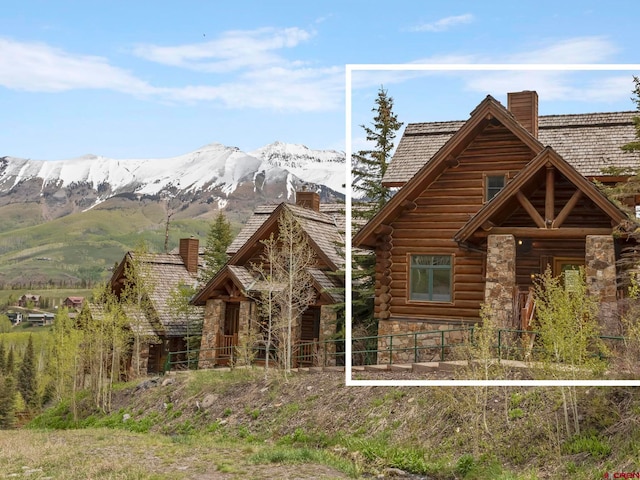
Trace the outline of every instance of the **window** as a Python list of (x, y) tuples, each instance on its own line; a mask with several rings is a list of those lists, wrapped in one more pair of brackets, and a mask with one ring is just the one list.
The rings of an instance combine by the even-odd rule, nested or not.
[(498, 194), (505, 185), (506, 181), (505, 175), (485, 175), (485, 201), (489, 201)]
[(410, 258), (410, 300), (444, 302), (450, 302), (452, 297), (452, 276), (451, 272), (452, 256), (424, 255), (412, 255)]

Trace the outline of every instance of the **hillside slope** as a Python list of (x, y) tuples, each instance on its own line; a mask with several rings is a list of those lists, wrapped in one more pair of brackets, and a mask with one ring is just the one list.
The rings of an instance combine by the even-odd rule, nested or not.
[[(607, 473), (634, 471), (640, 460), (637, 447), (640, 437), (640, 394), (633, 388), (583, 388), (563, 391), (559, 388), (405, 387), (345, 386), (343, 373), (295, 374), (288, 379), (256, 369), (231, 372), (209, 371), (182, 373), (165, 378), (147, 380), (119, 391), (114, 399), (114, 413), (104, 416), (87, 409), (81, 427), (108, 425), (135, 431), (155, 432), (170, 435), (205, 435), (225, 441), (234, 440), (246, 446), (292, 446), (325, 450), (350, 461), (360, 474), (400, 473), (396, 469), (415, 474), (417, 478), (441, 479), (462, 478), (472, 479), (489, 478), (519, 479), (566, 478), (579, 479), (602, 478)], [(63, 404), (50, 410), (32, 424), (36, 427), (71, 427), (68, 406)], [(562, 395), (576, 395), (580, 433), (566, 434)], [(361, 379), (382, 378), (380, 373), (359, 373)]]

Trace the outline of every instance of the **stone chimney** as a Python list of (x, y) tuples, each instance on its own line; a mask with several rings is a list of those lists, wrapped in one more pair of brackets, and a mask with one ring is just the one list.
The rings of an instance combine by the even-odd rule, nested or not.
[(536, 91), (523, 91), (522, 92), (508, 93), (508, 109), (523, 127), (527, 129), (534, 137), (538, 138), (538, 96)]
[(296, 205), (306, 208), (311, 209), (317, 212), (321, 211), (320, 210), (320, 197), (318, 193), (310, 191), (297, 191), (296, 194)]
[(197, 273), (198, 265), (199, 240), (196, 238), (184, 238), (180, 239), (179, 254), (182, 258), (185, 266), (188, 272), (193, 273)]

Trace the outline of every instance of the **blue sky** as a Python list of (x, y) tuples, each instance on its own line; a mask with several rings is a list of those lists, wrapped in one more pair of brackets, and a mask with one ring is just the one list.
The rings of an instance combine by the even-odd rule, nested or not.
[[(171, 157), (215, 141), (249, 151), (277, 140), (313, 147), (345, 149), (345, 64), (456, 63), (574, 63), (639, 64), (634, 1), (438, 2), (394, 1), (257, 2), (175, 1), (38, 1), (4, 2), (0, 22), (0, 155), (49, 160), (70, 158), (92, 153), (114, 158)], [(505, 103), (507, 92), (533, 88), (539, 92), (541, 114), (631, 110), (632, 72), (355, 72), (353, 76), (353, 148), (363, 145), (359, 125), (369, 122), (376, 91), (383, 84), (395, 101), (395, 111), (402, 122), (463, 119), (488, 93)]]

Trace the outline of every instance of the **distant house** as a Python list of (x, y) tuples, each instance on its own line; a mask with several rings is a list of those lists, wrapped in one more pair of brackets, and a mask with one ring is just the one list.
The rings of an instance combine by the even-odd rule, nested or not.
[(10, 320), (13, 325), (17, 325), (23, 321), (23, 313), (21, 312), (15, 312), (11, 311), (6, 313), (7, 316)]
[(26, 308), (26, 307), (31, 306), (36, 308), (40, 307), (40, 295), (33, 294), (29, 293), (26, 293), (19, 298), (18, 302), (18, 306)]
[(66, 298), (65, 298), (62, 304), (65, 307), (71, 309), (81, 310), (84, 303), (84, 297), (80, 296), (71, 296)]
[[(339, 204), (321, 205), (319, 195), (314, 192), (297, 192), (295, 205), (287, 203), (258, 207), (227, 251), (229, 258), (227, 263), (200, 291), (191, 302), (205, 308), (199, 366), (204, 368), (229, 364), (238, 346), (247, 345), (252, 334), (255, 339), (264, 322), (259, 316), (255, 298), (260, 295), (260, 278), (251, 265), (260, 263), (264, 247), (262, 240), (278, 235), (279, 219), (284, 211), (288, 211), (301, 227), (317, 258), (317, 263), (314, 268), (309, 269), (316, 294), (314, 300), (294, 326), (294, 343), (299, 345), (328, 340), (336, 333), (337, 314), (334, 305), (344, 300), (338, 289), (345, 284), (334, 273), (344, 268), (344, 258), (340, 250), (343, 239), (344, 217)], [(298, 363), (313, 364), (323, 352), (305, 352), (306, 360)], [(257, 359), (264, 358), (264, 351), (256, 350)], [(335, 362), (335, 354), (326, 363)]]
[(54, 320), (55, 315), (52, 313), (29, 313), (27, 316), (27, 321), (33, 326), (43, 326), (52, 325)]
[(599, 298), (604, 333), (617, 334), (616, 315), (617, 297), (616, 262), (635, 225), (624, 212), (597, 189), (591, 180), (614, 183), (626, 177), (609, 177), (602, 170), (606, 167), (640, 167), (640, 155), (620, 150), (622, 145), (635, 139), (632, 111), (594, 114), (538, 116), (538, 97), (535, 91), (509, 93), (507, 108), (488, 95), (464, 121), (408, 124), (382, 182), (388, 187), (400, 187), (396, 195), (354, 236), (353, 247), (371, 249), (377, 257), (375, 314), (379, 336), (450, 328), (479, 324), (481, 305), (488, 305), (502, 328), (527, 328), (526, 319), (521, 317), (523, 301), (536, 276), (550, 268), (554, 275), (584, 267), (590, 292)]
[[(146, 339), (141, 356), (140, 372), (154, 373), (162, 371), (163, 366), (169, 352), (186, 351), (186, 336), (200, 336), (204, 308), (195, 308), (189, 323), (171, 307), (172, 294), (180, 285), (195, 286), (197, 282), (197, 273), (201, 258), (198, 239), (186, 238), (180, 240), (179, 253), (153, 253), (139, 254), (128, 252), (115, 270), (109, 282), (110, 288), (117, 297), (121, 299), (127, 285), (127, 268), (136, 265), (140, 266), (139, 278), (149, 287), (149, 292), (145, 294), (145, 301), (143, 309), (130, 305), (125, 305), (124, 311), (128, 318), (131, 331)], [(99, 307), (89, 306), (92, 314), (99, 315)]]

